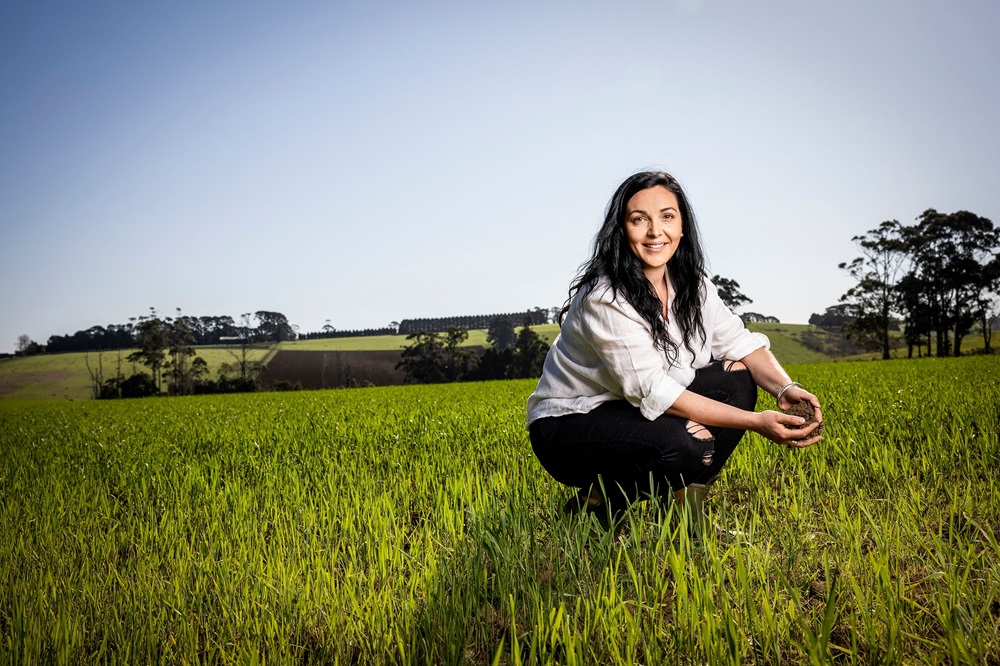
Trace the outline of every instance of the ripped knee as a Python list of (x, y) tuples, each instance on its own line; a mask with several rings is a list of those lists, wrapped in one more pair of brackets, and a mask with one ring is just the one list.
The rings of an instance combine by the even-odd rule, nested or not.
[(699, 446), (696, 450), (700, 458), (702, 465), (707, 466), (711, 465), (714, 457), (714, 444), (715, 438), (705, 425), (689, 420), (686, 426), (686, 431)]
[(696, 422), (688, 420), (686, 427), (686, 431), (695, 439), (707, 442), (713, 440), (714, 437), (706, 426)]
[(737, 360), (730, 360), (726, 362), (724, 369), (727, 372), (731, 372), (746, 371), (749, 369), (741, 361)]

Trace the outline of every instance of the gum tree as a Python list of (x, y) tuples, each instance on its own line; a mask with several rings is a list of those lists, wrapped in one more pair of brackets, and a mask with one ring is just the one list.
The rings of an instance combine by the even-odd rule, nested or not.
[(853, 337), (864, 346), (881, 350), (883, 360), (890, 357), (890, 331), (894, 314), (897, 310), (899, 298), (896, 288), (908, 255), (903, 226), (897, 220), (883, 221), (877, 228), (851, 238), (861, 251), (861, 256), (848, 263), (839, 263), (839, 268), (846, 270), (857, 283), (839, 299), (846, 306), (853, 319), (844, 325), (849, 337)]

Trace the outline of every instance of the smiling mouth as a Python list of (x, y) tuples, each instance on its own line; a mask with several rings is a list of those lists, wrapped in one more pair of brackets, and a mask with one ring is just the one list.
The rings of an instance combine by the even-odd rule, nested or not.
[(648, 249), (656, 251), (661, 249), (665, 247), (666, 243), (659, 243), (657, 244), (642, 244)]

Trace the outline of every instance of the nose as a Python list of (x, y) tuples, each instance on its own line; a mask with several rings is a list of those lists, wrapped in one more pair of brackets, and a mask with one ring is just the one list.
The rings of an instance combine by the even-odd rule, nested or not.
[(653, 238), (658, 236), (663, 232), (662, 225), (658, 220), (652, 220), (649, 224), (647, 228), (647, 236)]

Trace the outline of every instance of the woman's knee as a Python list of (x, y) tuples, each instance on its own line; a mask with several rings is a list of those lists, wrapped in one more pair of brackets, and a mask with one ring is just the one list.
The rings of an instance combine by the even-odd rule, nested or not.
[(716, 444), (715, 437), (711, 431), (703, 425), (694, 421), (688, 420), (685, 425), (684, 432), (673, 438), (673, 445), (664, 449), (659, 471), (670, 480), (670, 484), (676, 488), (678, 483), (682, 487), (685, 482), (680, 480), (694, 478), (704, 469), (712, 464), (714, 460)]
[(732, 384), (733, 405), (745, 410), (753, 410), (756, 406), (758, 394), (758, 388), (747, 366), (740, 361), (728, 361), (725, 366), (726, 376)]

